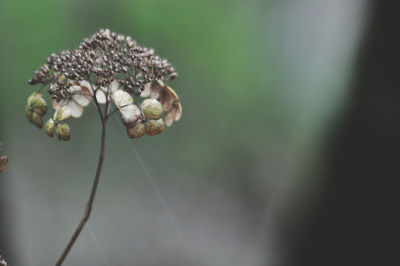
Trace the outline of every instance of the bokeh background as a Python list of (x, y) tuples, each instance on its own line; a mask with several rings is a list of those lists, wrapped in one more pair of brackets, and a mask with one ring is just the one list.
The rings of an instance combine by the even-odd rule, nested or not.
[(95, 171), (100, 138), (100, 122), (94, 109), (86, 108), (83, 118), (71, 120), (72, 140), (66, 143), (48, 137), (25, 119), (24, 102), (34, 89), (26, 81), (52, 52), (75, 48), (82, 39), (103, 27), (128, 35), (172, 61), (180, 75), (168, 84), (180, 94), (184, 110), (182, 119), (157, 137), (147, 137), (131, 141), (121, 127), (118, 117), (109, 122), (105, 163), (91, 219), (65, 261), (65, 265), (208, 265), (212, 266), (311, 265), (400, 265), (394, 252), (400, 238), (392, 230), (397, 220), (390, 216), (396, 209), (395, 179), (400, 176), (397, 167), (400, 115), (394, 51), (399, 43), (392, 40), (396, 22), (395, 4), (383, 4), (391, 1), (304, 0), (290, 1), (265, 0), (141, 1), (61, 0), (55, 1), (1, 0), (0, 8), (0, 141), (10, 159), (7, 169), (0, 177), (0, 253), (13, 265), (53, 265), (60, 254), (83, 212)]

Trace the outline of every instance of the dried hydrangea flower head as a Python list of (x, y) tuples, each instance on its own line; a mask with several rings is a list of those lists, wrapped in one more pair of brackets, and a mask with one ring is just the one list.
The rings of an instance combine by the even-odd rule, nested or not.
[[(154, 50), (139, 45), (129, 37), (105, 29), (95, 33), (90, 38), (84, 39), (76, 50), (66, 50), (49, 56), (46, 64), (40, 67), (29, 80), (30, 85), (41, 85), (39, 91), (35, 91), (28, 99), (26, 105), (26, 115), (29, 121), (39, 128), (44, 126), (46, 134), (50, 137), (56, 135), (59, 140), (66, 141), (71, 138), (71, 130), (66, 121), (72, 117), (77, 118), (81, 117), (85, 107), (92, 105), (97, 110), (101, 120), (101, 138), (99, 159), (95, 177), (83, 215), (75, 231), (55, 265), (61, 265), (74, 244), (82, 229), (89, 218), (98, 185), (104, 158), (106, 127), (108, 118), (115, 113), (119, 113), (122, 121), (127, 129), (127, 133), (130, 138), (138, 138), (144, 135), (153, 136), (161, 133), (164, 129), (164, 125), (170, 126), (172, 122), (180, 119), (183, 110), (176, 92), (163, 83), (173, 79), (177, 76), (173, 66), (165, 59), (155, 54)], [(40, 90), (45, 87), (51, 97), (51, 105), (54, 111), (44, 125), (43, 118), (48, 111), (46, 102)]]
[[(8, 162), (8, 156), (4, 155), (5, 156), (1, 156), (0, 159), (0, 172), (1, 174), (4, 170)], [(3, 146), (1, 142), (0, 145), (0, 150), (1, 150)]]
[[(156, 131), (143, 131), (148, 135), (155, 135), (162, 132), (164, 128), (164, 119), (167, 126), (180, 119), (182, 112), (182, 108), (176, 92), (164, 84), (164, 81), (174, 79), (177, 75), (173, 66), (165, 59), (155, 54), (154, 50), (139, 45), (128, 36), (121, 35), (106, 29), (102, 29), (80, 43), (79, 47), (74, 50), (66, 50), (56, 54), (51, 54), (47, 59), (47, 63), (40, 67), (29, 80), (30, 85), (38, 84), (47, 87), (47, 91), (51, 95), (54, 112), (53, 117), (48, 120), (45, 125), (45, 131), (51, 138), (54, 134), (54, 130), (59, 140), (68, 140), (70, 136), (70, 129), (68, 125), (62, 122), (71, 117), (78, 118), (82, 116), (84, 108), (92, 103), (98, 110), (102, 104), (106, 105), (104, 115), (105, 119), (117, 110), (121, 113), (121, 118), (128, 130), (128, 135), (136, 138), (138, 134), (129, 134), (134, 129), (146, 124), (148, 129), (155, 123), (154, 118), (146, 117), (147, 112), (146, 108), (153, 108), (155, 102), (151, 101), (153, 105), (140, 103), (147, 101), (142, 98), (150, 98), (161, 103), (162, 111), (157, 123)], [(27, 99), (26, 112), (28, 120), (39, 128), (43, 128), (43, 117), (47, 111), (47, 105), (41, 92), (35, 92)], [(115, 111), (110, 110), (111, 104), (115, 104)]]

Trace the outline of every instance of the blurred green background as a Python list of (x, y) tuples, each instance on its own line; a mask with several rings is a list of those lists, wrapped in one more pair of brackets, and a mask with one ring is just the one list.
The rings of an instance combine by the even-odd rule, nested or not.
[[(71, 120), (72, 140), (66, 144), (49, 138), (26, 120), (24, 112), (25, 100), (35, 88), (28, 85), (27, 80), (52, 52), (75, 48), (82, 39), (103, 27), (130, 36), (140, 44), (150, 47), (174, 64), (179, 74), (177, 79), (168, 83), (181, 97), (183, 108), (183, 119), (156, 137), (147, 137), (131, 141), (121, 128), (119, 119), (111, 119), (108, 131), (105, 163), (93, 213), (89, 222), (99, 246), (110, 265), (275, 265), (283, 259), (279, 231), (288, 224), (299, 223), (316, 200), (324, 181), (318, 173), (323, 162), (324, 140), (325, 134), (345, 106), (348, 85), (351, 80), (352, 66), (365, 19), (366, 0), (290, 1), (233, 0), (173, 1), (154, 0), (144, 1), (54, 1), (2, 0), (0, 6), (0, 141), (4, 143), (2, 154), (7, 154), (10, 159), (6, 172), (0, 177), (1, 204), (2, 212), (0, 250), (12, 265), (52, 265), (66, 243), (83, 211), (95, 170), (100, 138), (100, 122), (94, 109), (86, 108), (83, 118)], [(65, 265), (103, 265), (104, 261), (88, 230), (84, 230), (66, 261)], [(156, 187), (145, 173), (147, 169)], [(144, 170), (137, 156), (144, 162)]]

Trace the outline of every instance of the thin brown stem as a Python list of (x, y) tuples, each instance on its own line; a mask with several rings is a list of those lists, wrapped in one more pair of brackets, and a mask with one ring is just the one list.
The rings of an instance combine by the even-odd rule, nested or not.
[(104, 157), (105, 146), (106, 130), (106, 120), (101, 111), (100, 107), (97, 102), (96, 98), (94, 98), (99, 111), (102, 123), (101, 140), (100, 151), (98, 163), (96, 173), (91, 190), (88, 201), (85, 208), (84, 213), (79, 223), (67, 245), (63, 251), (55, 265), (58, 266), (62, 265), (62, 264), (79, 235), (90, 216), (96, 193), (99, 180), (101, 174)]

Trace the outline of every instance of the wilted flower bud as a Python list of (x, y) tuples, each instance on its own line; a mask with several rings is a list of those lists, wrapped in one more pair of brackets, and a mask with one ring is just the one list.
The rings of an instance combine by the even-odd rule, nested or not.
[(40, 129), (43, 127), (43, 122), (42, 117), (37, 114), (38, 113), (32, 112), (30, 117), (29, 121), (34, 124), (34, 125)]
[(141, 121), (136, 124), (136, 125), (132, 127), (128, 127), (127, 130), (128, 136), (131, 138), (138, 138), (142, 136), (146, 133), (145, 130), (145, 126), (143, 122)]
[(121, 108), (120, 111), (122, 119), (125, 125), (129, 125), (127, 126), (134, 125), (141, 117), (141, 112), (138, 106), (134, 105), (135, 104), (131, 104)]
[(164, 127), (164, 121), (161, 119), (157, 119), (159, 120), (147, 120), (146, 123), (145, 127), (146, 133), (147, 135), (152, 136), (159, 134), (163, 131)]
[(46, 134), (50, 137), (53, 137), (54, 133), (55, 123), (53, 119), (51, 118), (46, 122), (45, 126), (45, 130)]
[(141, 105), (146, 119), (157, 119), (161, 118), (163, 110), (162, 107), (161, 103), (155, 99), (147, 99), (143, 101)]
[(59, 140), (68, 141), (70, 138), (70, 128), (68, 124), (57, 124), (55, 130), (57, 136)]
[(43, 116), (47, 111), (47, 106), (46, 102), (43, 98), (41, 93), (39, 92), (34, 92), (28, 97), (27, 102), (27, 108), (32, 111), (36, 113), (40, 116)]
[(6, 164), (7, 166), (8, 160), (8, 156), (4, 156), (0, 157), (0, 173), (4, 171)]

